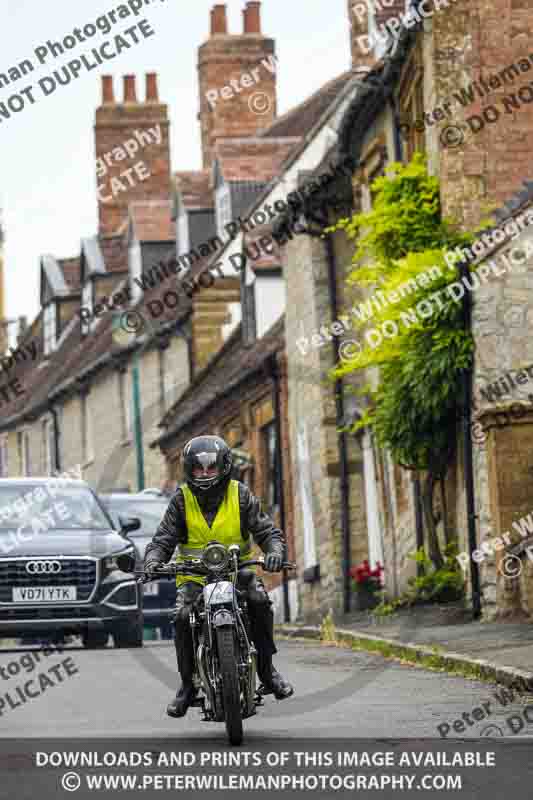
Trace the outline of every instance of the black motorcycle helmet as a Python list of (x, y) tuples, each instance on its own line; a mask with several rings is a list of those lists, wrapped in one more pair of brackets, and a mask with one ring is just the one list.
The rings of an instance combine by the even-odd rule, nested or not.
[(183, 467), (185, 479), (192, 491), (197, 490), (204, 493), (214, 490), (219, 491), (230, 478), (233, 463), (232, 452), (224, 440), (216, 436), (207, 435), (193, 438), (185, 446), (183, 452)]

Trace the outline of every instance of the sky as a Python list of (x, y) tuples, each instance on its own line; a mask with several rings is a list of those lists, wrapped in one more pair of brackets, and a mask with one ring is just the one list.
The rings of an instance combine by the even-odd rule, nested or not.
[[(145, 72), (157, 71), (160, 100), (170, 106), (172, 171), (201, 169), (200, 128), (196, 118), (199, 107), (197, 71), (197, 48), (208, 38), (210, 12), (215, 0), (153, 0), (135, 17), (120, 20), (108, 34), (100, 33), (54, 60), (50, 54), (40, 66), (35, 51), (49, 40), (61, 42), (69, 34), (129, 0), (92, 0), (91, 4), (77, 0), (22, 0), (5, 4), (2, 14), (1, 74), (29, 58), (36, 70), (0, 89), (0, 106), (18, 94), (25, 106), (5, 120), (0, 114), (0, 201), (5, 239), (4, 258), (8, 318), (26, 315), (30, 322), (39, 311), (39, 258), (47, 252), (61, 259), (79, 254), (80, 240), (97, 232), (97, 207), (93, 124), (96, 107), (101, 103), (101, 74), (115, 75), (115, 96), (121, 96), (123, 74), (136, 73), (139, 96), (143, 97)], [(350, 66), (349, 24), (346, 0), (262, 0), (262, 33), (275, 39), (278, 62), (278, 112), (280, 116)], [(83, 69), (77, 80), (45, 97), (37, 82), (59, 67), (145, 18), (156, 33), (90, 72)], [(227, 0), (229, 33), (241, 33), (244, 0)], [(20, 91), (31, 85), (34, 104)]]

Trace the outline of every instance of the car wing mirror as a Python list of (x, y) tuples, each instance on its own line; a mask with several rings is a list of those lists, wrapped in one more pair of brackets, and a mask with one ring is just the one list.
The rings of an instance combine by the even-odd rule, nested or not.
[(118, 519), (120, 527), (120, 533), (125, 534), (138, 530), (141, 526), (141, 520), (137, 517), (127, 517), (119, 516)]

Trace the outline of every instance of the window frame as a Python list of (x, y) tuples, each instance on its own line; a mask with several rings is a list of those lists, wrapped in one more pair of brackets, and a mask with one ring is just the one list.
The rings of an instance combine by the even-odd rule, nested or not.
[(117, 373), (119, 401), (121, 428), (121, 440), (124, 445), (131, 443), (131, 420), (130, 405), (128, 373), (128, 369), (120, 369)]
[(8, 435), (0, 436), (0, 477), (5, 478), (9, 477), (9, 446)]
[(22, 477), (31, 477), (31, 455), (29, 430), (25, 428), (17, 432), (17, 444), (20, 472)]
[(54, 433), (53, 420), (50, 416), (43, 420), (42, 425), (43, 462), (44, 475), (52, 476), (57, 468), (55, 453), (55, 444)]
[(43, 347), (44, 355), (47, 356), (54, 352), (57, 346), (58, 332), (58, 311), (57, 304), (55, 301), (51, 301), (46, 304), (43, 310)]
[(261, 493), (269, 513), (272, 516), (278, 512), (280, 507), (280, 499), (278, 493), (277, 473), (278, 469), (277, 460), (278, 456), (276, 444), (277, 428), (275, 419), (274, 418), (260, 428), (260, 432), (262, 447), (262, 479), (263, 489)]
[(182, 256), (189, 252), (190, 248), (190, 240), (189, 217), (188, 212), (183, 208), (177, 218), (177, 243), (178, 257)]
[(216, 190), (216, 209), (217, 235), (221, 238), (223, 238), (225, 234), (225, 225), (232, 221), (231, 197), (231, 193), (229, 185), (223, 181)]
[(81, 420), (82, 456), (83, 468), (89, 465), (94, 461), (93, 432), (92, 417), (89, 391), (81, 395)]
[[(87, 279), (82, 288), (81, 307), (89, 310), (92, 316), (94, 305), (94, 286), (93, 282), (90, 278)], [(82, 317), (80, 321), (81, 325), (81, 335), (85, 336), (89, 334), (91, 330), (91, 324), (92, 320), (85, 321)]]

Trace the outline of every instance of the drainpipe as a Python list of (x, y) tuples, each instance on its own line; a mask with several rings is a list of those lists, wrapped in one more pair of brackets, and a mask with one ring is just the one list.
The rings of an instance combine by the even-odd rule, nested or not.
[[(470, 570), (472, 593), (472, 608), (474, 620), (481, 616), (481, 600), (479, 568), (472, 556), (477, 547), (473, 460), (471, 433), (472, 421), (472, 369), (464, 370), (462, 376), (464, 412), (462, 420), (462, 427), (467, 515), (468, 542), (470, 561)], [(462, 302), (464, 326), (465, 331), (471, 331), (472, 305), (471, 293), (465, 290)], [(469, 271), (466, 262), (462, 261), (458, 263), (459, 280), (469, 276)]]
[(54, 430), (54, 453), (55, 467), (57, 471), (61, 471), (60, 443), (60, 434), (58, 418), (58, 414), (57, 410), (55, 406), (50, 406), (49, 410), (53, 418)]
[(393, 94), (389, 100), (392, 113), (393, 129), (394, 155), (395, 161), (399, 162), (403, 162), (403, 149), (401, 139), (400, 119), (397, 101)]
[[(347, 436), (344, 431), (338, 433), (338, 442), (340, 473), (341, 521), (342, 543), (343, 597), (343, 614), (349, 613), (351, 609), (351, 579), (349, 573), (351, 561), (351, 534), (349, 512), (349, 482), (347, 448)], [(336, 266), (334, 250), (331, 235), (327, 234), (325, 239), (331, 319), (338, 320), (338, 303), (336, 279)], [(342, 378), (337, 378), (334, 384), (337, 426), (343, 426), (345, 415)], [(340, 360), (340, 338), (334, 334), (334, 365), (338, 364)]]
[[(416, 544), (416, 549), (418, 550), (424, 546), (424, 537), (423, 520), (421, 498), (421, 488), (419, 475), (417, 471), (414, 478), (413, 483), (415, 514)], [(420, 577), (424, 574), (424, 568), (422, 564), (417, 563), (417, 576)]]
[[(280, 526), (282, 531), (286, 532), (286, 521), (282, 453), (281, 414), (280, 391), (280, 376), (275, 353), (269, 359), (270, 372), (272, 379), (273, 399), (274, 419), (276, 435), (276, 452), (275, 456), (276, 472), (275, 480), (277, 493), (279, 504)], [(290, 622), (290, 607), (288, 573), (287, 569), (283, 569), (282, 580), (284, 619), (286, 623)], [(286, 556), (288, 558), (288, 549)]]

